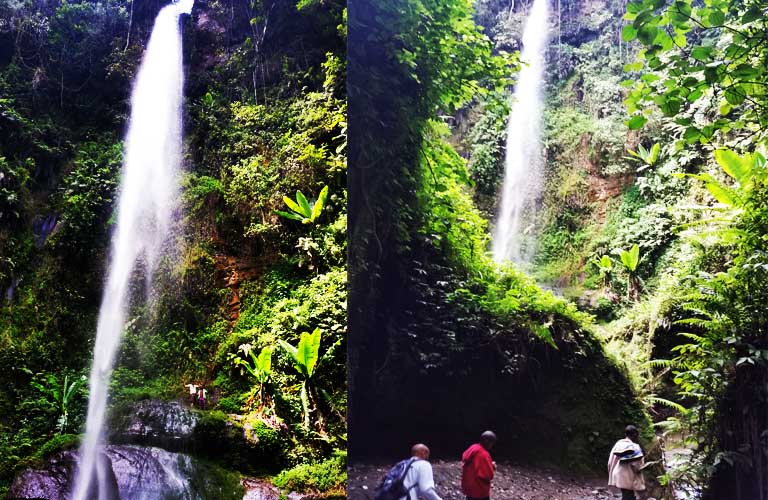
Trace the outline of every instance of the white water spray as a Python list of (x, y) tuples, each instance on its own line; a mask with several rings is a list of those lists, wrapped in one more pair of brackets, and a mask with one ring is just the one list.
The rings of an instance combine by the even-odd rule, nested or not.
[(158, 15), (133, 87), (130, 120), (126, 137), (116, 230), (111, 243), (110, 264), (98, 320), (93, 362), (90, 378), (90, 392), (85, 439), (81, 448), (81, 459), (74, 491), (74, 500), (113, 498), (116, 492), (110, 492), (105, 460), (100, 459), (100, 451), (104, 438), (104, 422), (107, 403), (109, 379), (126, 320), (131, 278), (140, 266), (148, 281), (151, 277), (164, 243), (168, 240), (175, 204), (178, 197), (178, 172), (181, 155), (181, 114), (183, 82), (181, 32), (179, 25), (179, 15), (190, 13), (194, 0), (181, 0), (162, 9)]
[(543, 105), (544, 74), (546, 59), (546, 51), (549, 39), (549, 0), (534, 0), (523, 34), (523, 49), (521, 59), (526, 65), (521, 68), (514, 94), (514, 99), (507, 129), (505, 172), (500, 209), (497, 217), (492, 246), (493, 257), (496, 262), (510, 260), (517, 263), (529, 261), (532, 256), (532, 247), (521, 244), (521, 239), (527, 231), (523, 226), (532, 222), (532, 210), (542, 185), (542, 166), (540, 134)]

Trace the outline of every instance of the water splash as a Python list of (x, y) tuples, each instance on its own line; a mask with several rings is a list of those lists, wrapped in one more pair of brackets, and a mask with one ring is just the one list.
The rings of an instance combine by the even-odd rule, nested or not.
[(549, 0), (535, 0), (524, 28), (522, 59), (525, 64), (520, 71), (514, 93), (514, 99), (507, 129), (505, 172), (500, 209), (497, 218), (492, 247), (493, 258), (497, 262), (508, 260), (518, 263), (530, 261), (533, 251), (532, 244), (523, 241), (528, 228), (533, 222), (532, 212), (542, 184), (542, 165), (540, 137), (543, 106), (544, 73), (546, 61), (546, 52), (549, 39)]
[(131, 114), (126, 140), (116, 231), (111, 242), (110, 265), (98, 320), (93, 362), (90, 378), (90, 392), (85, 439), (81, 448), (81, 460), (74, 491), (74, 500), (94, 499), (108, 500), (116, 493), (109, 488), (109, 476), (100, 457), (104, 434), (104, 423), (108, 394), (108, 386), (114, 360), (125, 325), (131, 279), (139, 268), (150, 278), (169, 234), (178, 193), (178, 172), (181, 155), (181, 114), (183, 81), (181, 32), (178, 17), (191, 11), (193, 0), (182, 0), (165, 7), (159, 12), (142, 62), (135, 81), (131, 98)]

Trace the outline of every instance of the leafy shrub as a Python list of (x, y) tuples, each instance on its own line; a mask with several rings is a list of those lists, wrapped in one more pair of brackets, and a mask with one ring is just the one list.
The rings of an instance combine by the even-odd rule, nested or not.
[(122, 159), (122, 144), (118, 142), (105, 144), (93, 142), (82, 144), (76, 155), (71, 169), (64, 178), (61, 190), (61, 218), (64, 229), (55, 235), (55, 241), (72, 252), (78, 254), (106, 243), (106, 223), (112, 211), (118, 184), (118, 175)]
[(284, 490), (299, 492), (327, 492), (331, 490), (343, 488), (347, 481), (346, 462), (346, 452), (342, 450), (336, 450), (333, 457), (319, 463), (307, 464), (301, 464), (291, 469), (282, 472), (272, 480), (273, 484)]

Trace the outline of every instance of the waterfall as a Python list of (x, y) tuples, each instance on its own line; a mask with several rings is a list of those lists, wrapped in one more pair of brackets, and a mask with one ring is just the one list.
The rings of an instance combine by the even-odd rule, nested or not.
[(544, 74), (549, 33), (549, 0), (534, 0), (523, 34), (523, 49), (521, 58), (525, 65), (520, 69), (507, 130), (505, 169), (501, 202), (493, 237), (492, 253), (496, 263), (508, 260), (518, 263), (530, 261), (533, 251), (532, 244), (523, 241), (529, 230), (525, 228), (533, 223), (533, 208), (541, 188), (543, 162), (541, 156), (540, 134), (543, 105)]
[(131, 114), (126, 138), (116, 228), (111, 243), (109, 269), (98, 319), (93, 361), (90, 378), (90, 391), (85, 438), (80, 451), (81, 457), (74, 493), (74, 500), (95, 499), (104, 500), (114, 498), (116, 492), (110, 490), (109, 471), (105, 470), (105, 461), (100, 458), (104, 435), (104, 422), (107, 404), (109, 379), (126, 320), (126, 312), (129, 305), (130, 283), (137, 270), (142, 270), (148, 283), (169, 235), (175, 203), (178, 198), (178, 172), (181, 156), (181, 116), (183, 81), (181, 36), (179, 21), (181, 14), (190, 14), (193, 0), (182, 0), (162, 8), (157, 17), (131, 94)]

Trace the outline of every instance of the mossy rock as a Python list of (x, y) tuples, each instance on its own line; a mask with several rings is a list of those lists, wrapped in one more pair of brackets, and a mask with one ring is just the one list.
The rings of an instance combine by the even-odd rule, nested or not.
[(286, 461), (285, 455), (289, 442), (287, 435), (287, 428), (266, 421), (254, 416), (243, 418), (227, 415), (220, 411), (200, 412), (201, 417), (193, 432), (194, 451), (198, 454), (214, 457), (223, 457), (226, 464), (243, 472), (256, 473), (273, 473), (285, 465)]

